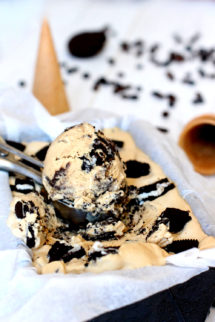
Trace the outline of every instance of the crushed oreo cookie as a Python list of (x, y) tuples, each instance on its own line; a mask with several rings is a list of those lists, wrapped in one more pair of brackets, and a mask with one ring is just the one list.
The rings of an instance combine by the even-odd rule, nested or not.
[(18, 86), (23, 87), (27, 86), (26, 85), (26, 82), (23, 80), (22, 80), (18, 82)]
[(201, 93), (197, 92), (199, 93), (196, 93), (194, 99), (192, 101), (193, 104), (200, 104), (204, 103), (204, 99)]
[(35, 236), (34, 231), (32, 225), (29, 224), (28, 227), (28, 231), (26, 241), (26, 243), (29, 248), (33, 248), (35, 245)]
[(38, 151), (35, 155), (35, 157), (37, 157), (40, 161), (44, 161), (46, 156), (47, 150), (48, 152), (49, 145), (48, 145), (44, 147)]
[(35, 184), (33, 180), (29, 178), (26, 177), (20, 178), (17, 177), (15, 180), (15, 185), (14, 183), (13, 191), (14, 191), (26, 194), (31, 192), (34, 191), (35, 191)]
[(170, 244), (168, 245), (164, 248), (168, 253), (177, 253), (175, 254), (185, 251), (194, 247), (197, 247), (197, 249), (199, 244), (198, 240), (192, 239), (186, 239), (182, 240), (174, 241)]
[(138, 187), (132, 185), (128, 187), (128, 201), (126, 205), (125, 206), (125, 212), (133, 214), (137, 211), (138, 211), (140, 207), (143, 207), (145, 201), (152, 201), (162, 196), (168, 192), (169, 191), (175, 188), (175, 186), (173, 183), (169, 182), (167, 178), (163, 179), (159, 180), (151, 184), (137, 188)]
[(88, 260), (89, 262), (92, 261), (96, 261), (97, 259), (110, 254), (117, 254), (118, 252), (119, 247), (104, 247), (104, 250), (102, 251), (98, 251), (90, 252), (88, 256)]
[(173, 107), (176, 103), (177, 100), (175, 95), (171, 94), (167, 95), (166, 96), (167, 100), (168, 98), (168, 103), (170, 107)]
[(22, 151), (22, 152), (24, 151), (26, 146), (24, 144), (10, 140), (5, 140), (7, 144), (17, 149), (18, 150)]
[(162, 114), (163, 117), (165, 118), (169, 117), (169, 112), (167, 111), (163, 111)]
[(118, 238), (115, 235), (115, 231), (111, 231), (109, 232), (104, 232), (100, 234), (96, 235), (90, 235), (84, 232), (83, 231), (82, 236), (85, 240), (90, 241), (102, 241), (115, 240)]
[(68, 74), (73, 74), (77, 72), (78, 72), (79, 68), (78, 70), (78, 67), (68, 67), (70, 68), (66, 68), (68, 69), (66, 70)]
[(185, 61), (185, 56), (182, 54), (178, 52), (171, 52), (168, 56), (166, 60), (162, 61), (161, 62), (158, 58), (157, 60), (157, 54), (159, 47), (156, 47), (152, 53), (151, 51), (151, 59), (150, 57), (151, 62), (157, 66), (161, 67), (165, 67), (169, 66), (174, 62), (180, 63)]
[(100, 31), (94, 32), (84, 32), (76, 35), (71, 38), (68, 43), (68, 49), (71, 55), (76, 57), (83, 58), (87, 58), (92, 57), (98, 54), (103, 48), (106, 42), (106, 38), (107, 29), (105, 28), (106, 29)]
[(141, 57), (143, 55), (144, 51), (144, 41), (140, 39), (137, 40), (128, 42), (128, 41), (121, 42), (120, 45), (120, 49), (123, 51), (121, 52), (130, 53), (137, 57)]
[(55, 189), (61, 189), (61, 184), (59, 187), (57, 184), (58, 180), (62, 177), (65, 177), (66, 176), (66, 172), (70, 165), (70, 162), (68, 162), (65, 167), (66, 168), (61, 167), (60, 169), (56, 171), (52, 179), (51, 180), (47, 177), (46, 176), (46, 180), (49, 182), (50, 186), (55, 187)]
[(138, 188), (138, 198), (140, 202), (141, 203), (147, 201), (151, 201), (165, 194), (169, 191), (175, 188), (175, 185), (172, 183), (166, 178), (162, 179), (157, 181), (157, 182)]
[(175, 79), (175, 77), (173, 73), (168, 71), (167, 73), (166, 71), (166, 76), (169, 80), (174, 81)]
[(113, 142), (117, 147), (117, 148), (121, 149), (119, 148), (123, 148), (124, 144), (124, 142), (119, 140), (112, 140)]
[(162, 93), (158, 91), (154, 91), (150, 94), (153, 94), (151, 95), (159, 99), (166, 99), (168, 101), (168, 105), (171, 107), (174, 107), (177, 101), (177, 99), (175, 95), (171, 94), (162, 94)]
[(21, 219), (25, 218), (25, 213), (23, 213), (23, 205), (21, 201), (18, 201), (15, 205), (15, 213), (17, 218)]
[(191, 220), (191, 216), (189, 215), (189, 211), (185, 211), (175, 208), (166, 208), (157, 219), (153, 225), (152, 229), (148, 232), (147, 238), (149, 238), (154, 232), (158, 230), (160, 225), (163, 224), (167, 226), (168, 227), (168, 231), (172, 233), (177, 233), (181, 231), (184, 228), (185, 224)]
[(20, 219), (24, 219), (26, 216), (27, 212), (31, 214), (32, 212), (32, 214), (36, 212), (37, 215), (39, 216), (38, 208), (37, 208), (33, 202), (34, 201), (27, 201), (29, 202), (23, 201), (18, 201), (15, 205), (15, 211), (16, 217)]
[(48, 253), (49, 262), (60, 260), (62, 260), (66, 263), (68, 262), (74, 258), (80, 258), (86, 255), (86, 253), (83, 247), (79, 246), (77, 246), (77, 250), (75, 247), (67, 245), (58, 241), (56, 241), (52, 246)]
[(82, 77), (85, 79), (89, 79), (90, 78), (90, 74), (86, 72), (82, 74)]
[(158, 131), (162, 132), (163, 133), (167, 133), (170, 131), (166, 128), (160, 127), (156, 127)]
[(147, 176), (150, 172), (150, 165), (147, 163), (140, 162), (135, 160), (128, 160), (126, 163), (126, 176), (129, 178), (138, 178), (142, 176)]

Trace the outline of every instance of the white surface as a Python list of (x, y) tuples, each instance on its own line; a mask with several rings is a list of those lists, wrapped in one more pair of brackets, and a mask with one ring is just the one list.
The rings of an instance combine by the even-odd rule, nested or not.
[[(18, 81), (24, 79), (27, 83), (27, 90), (31, 90), (41, 21), (45, 15), (50, 22), (57, 53), (60, 62), (66, 62), (68, 67), (77, 66), (81, 69), (77, 74), (68, 74), (62, 68), (62, 76), (67, 83), (66, 88), (72, 110), (75, 111), (87, 108), (97, 108), (102, 110), (113, 111), (119, 115), (134, 114), (157, 125), (169, 128), (172, 137), (176, 139), (185, 123), (197, 115), (209, 112), (215, 112), (215, 99), (214, 88), (215, 80), (210, 81), (199, 77), (197, 72), (200, 62), (187, 62), (183, 64), (173, 64), (169, 68), (155, 67), (148, 60), (148, 53), (138, 59), (131, 55), (120, 52), (119, 47), (120, 40), (144, 39), (147, 48), (156, 42), (162, 43), (161, 59), (165, 59), (170, 48), (180, 52), (181, 46), (174, 43), (172, 35), (177, 32), (187, 41), (195, 32), (200, 32), (202, 37), (196, 45), (211, 47), (215, 45), (213, 28), (215, 15), (215, 1), (201, 0), (144, 0), (140, 1), (100, 0), (13, 0), (0, 2), (0, 82), (10, 85), (17, 86)], [(92, 29), (100, 29), (108, 24), (115, 31), (116, 37), (110, 37), (105, 48), (102, 53), (94, 58), (84, 60), (72, 57), (67, 52), (66, 45), (70, 36), (80, 31)], [(124, 100), (113, 94), (111, 88), (103, 88), (98, 92), (92, 91), (93, 81), (100, 76), (106, 76), (110, 79), (119, 80), (127, 84), (140, 85), (144, 88), (139, 101), (130, 101)], [(166, 93), (176, 94), (178, 101), (176, 107), (172, 109), (167, 107), (167, 103), (152, 97), (151, 91), (160, 90)], [(191, 86), (182, 84), (181, 80), (188, 71), (192, 72), (197, 85)], [(191, 104), (194, 94), (199, 91), (203, 93), (205, 104), (195, 105)], [(173, 71), (176, 76), (176, 80), (172, 82), (167, 79), (164, 73), (168, 70)], [(116, 58), (116, 66), (109, 66), (106, 59), (110, 57)], [(167, 119), (162, 119), (161, 112), (168, 109), (171, 116)], [(205, 63), (204, 68), (212, 72), (215, 68), (211, 63)], [(82, 72), (88, 72), (92, 75), (89, 80), (81, 78)], [(116, 76), (119, 71), (124, 71), (126, 75), (122, 80)], [(144, 65), (144, 70), (138, 70), (134, 67), (140, 62)]]
[[(26, 247), (11, 234), (6, 225), (11, 194), (10, 193), (6, 174), (0, 171), (0, 188), (1, 192), (0, 199), (0, 234), (1, 238), (0, 251), (0, 265), (1, 269), (0, 280), (0, 321), (46, 321), (48, 316), (48, 321), (82, 321), (103, 313), (137, 301), (177, 284), (183, 282), (200, 273), (207, 270), (209, 265), (215, 266), (215, 249), (204, 251), (193, 249), (168, 258), (169, 265), (158, 267), (146, 267), (141, 269), (107, 272), (96, 274), (89, 273), (77, 275), (73, 274), (64, 275), (58, 274), (38, 275), (33, 267)], [(215, 186), (212, 182), (193, 172), (192, 168), (182, 152), (171, 139), (163, 140), (163, 135), (156, 130), (148, 123), (131, 117), (115, 118), (113, 114), (91, 110), (63, 115), (59, 118), (51, 117), (35, 99), (30, 95), (17, 90), (6, 89), (1, 91), (0, 99), (0, 132), (4, 134), (6, 138), (21, 139), (27, 138), (28, 140), (53, 138), (66, 127), (75, 123), (88, 120), (98, 127), (118, 126), (131, 133), (139, 147), (149, 154), (151, 158), (160, 163), (168, 177), (177, 183), (180, 193), (189, 203), (193, 211), (200, 222), (205, 232), (215, 236), (215, 219), (213, 215)], [(60, 118), (65, 118), (67, 122), (59, 122)], [(14, 108), (20, 112), (14, 116)], [(22, 126), (27, 123), (29, 118), (29, 126)], [(26, 106), (31, 108), (30, 114)], [(204, 185), (204, 194), (201, 190)]]

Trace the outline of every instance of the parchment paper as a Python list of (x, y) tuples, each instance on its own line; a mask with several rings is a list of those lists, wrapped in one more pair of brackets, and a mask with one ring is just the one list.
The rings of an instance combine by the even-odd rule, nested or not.
[[(6, 173), (0, 172), (0, 262), (0, 321), (83, 321), (94, 317), (105, 312), (130, 304), (177, 284), (183, 282), (215, 265), (215, 249), (200, 251), (195, 248), (168, 258), (168, 264), (161, 267), (145, 267), (140, 269), (106, 272), (99, 274), (86, 273), (79, 275), (72, 274), (64, 275), (38, 275), (31, 263), (31, 253), (24, 244), (13, 236), (6, 224), (11, 196)], [(0, 92), (0, 135), (7, 139), (20, 141), (43, 140), (52, 140), (66, 127), (82, 121), (88, 121), (99, 128), (117, 126), (131, 133), (139, 147), (153, 159), (161, 165), (166, 175), (176, 183), (182, 196), (187, 200), (206, 233), (215, 236), (215, 217), (214, 213), (215, 205), (215, 177), (208, 179), (195, 173), (184, 154), (168, 136), (160, 133), (148, 123), (140, 120), (136, 117), (117, 117), (113, 114), (95, 110), (89, 108), (83, 111), (75, 113), (71, 112), (57, 117), (50, 116), (37, 100), (30, 94), (24, 91), (2, 88)]]

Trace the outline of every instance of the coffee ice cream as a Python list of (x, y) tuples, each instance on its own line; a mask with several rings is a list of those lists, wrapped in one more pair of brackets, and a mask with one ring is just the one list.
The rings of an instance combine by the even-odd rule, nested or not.
[[(104, 133), (99, 131), (89, 124), (84, 123), (68, 129), (57, 138), (50, 146), (39, 143), (31, 144), (31, 150), (27, 144), (25, 151), (34, 156), (39, 156), (41, 160), (45, 158), (44, 166), (43, 181), (48, 193), (48, 197), (42, 193), (41, 187), (29, 179), (11, 174), (10, 179), (10, 184), (13, 196), (8, 224), (14, 234), (21, 239), (32, 251), (32, 261), (38, 273), (64, 273), (101, 272), (106, 270), (123, 269), (129, 269), (152, 265), (164, 265), (167, 256), (195, 247), (204, 248), (215, 247), (215, 238), (207, 236), (202, 230), (189, 205), (180, 195), (174, 183), (166, 177), (162, 169), (137, 147), (130, 134), (117, 128), (105, 129)], [(94, 214), (94, 220), (78, 226), (74, 226), (63, 219), (59, 217), (53, 205), (52, 200), (66, 200), (71, 206)], [(106, 216), (99, 216), (105, 212)]]
[(44, 186), (52, 200), (62, 200), (74, 208), (89, 212), (95, 216), (101, 214), (118, 215), (121, 211), (122, 201), (125, 195), (126, 176), (124, 165), (116, 148), (112, 141), (107, 139), (101, 131), (96, 131), (92, 125), (84, 123), (65, 130), (61, 135), (56, 138), (49, 148), (44, 162), (43, 181)]

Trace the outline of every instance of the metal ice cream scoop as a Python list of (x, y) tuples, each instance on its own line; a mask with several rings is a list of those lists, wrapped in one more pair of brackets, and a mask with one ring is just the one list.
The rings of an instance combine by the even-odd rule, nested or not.
[[(42, 162), (33, 158), (18, 150), (5, 143), (0, 143), (0, 169), (9, 172), (14, 172), (31, 178), (42, 186), (42, 174), (41, 170), (44, 166)], [(96, 218), (90, 213), (82, 211), (83, 210), (73, 208), (68, 204), (61, 200), (57, 201), (53, 201), (53, 205), (59, 212), (61, 216), (69, 221), (73, 224), (77, 225), (85, 223), (90, 221), (94, 221)]]

